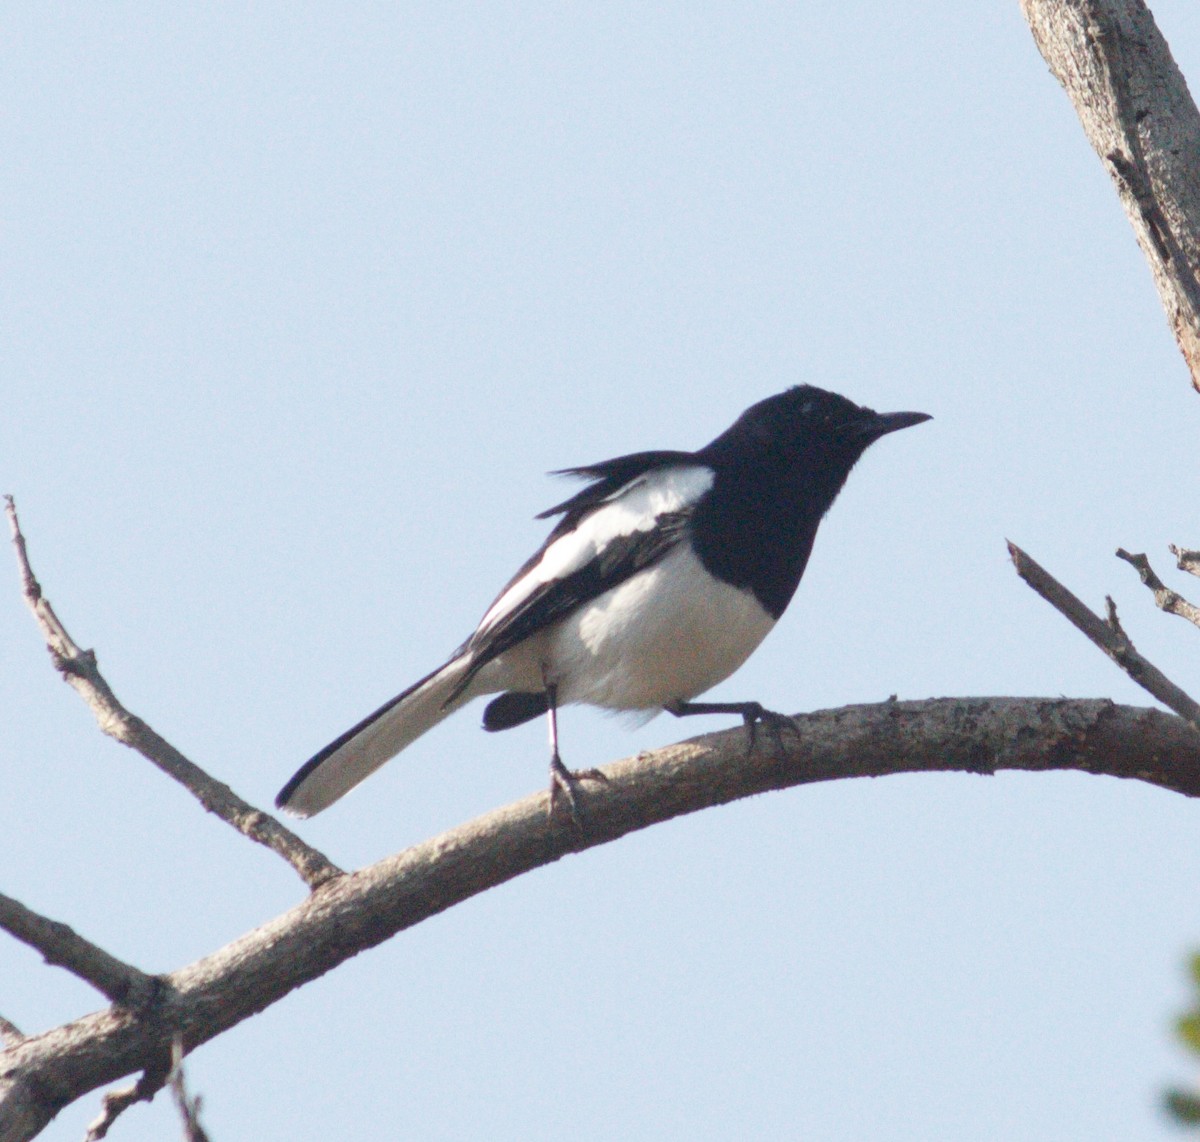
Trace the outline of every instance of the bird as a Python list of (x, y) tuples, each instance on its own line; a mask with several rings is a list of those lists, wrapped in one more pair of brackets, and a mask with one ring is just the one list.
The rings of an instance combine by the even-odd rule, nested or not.
[(535, 518), (558, 518), (546, 539), (498, 594), (469, 638), (442, 664), (357, 723), (306, 762), (277, 794), (276, 806), (296, 817), (309, 817), (328, 807), (434, 726), (478, 696), (496, 695), (483, 710), (483, 729), (495, 733), (547, 714), (551, 752), (550, 813), (564, 796), (577, 823), (575, 785), (586, 778), (604, 779), (598, 771), (571, 772), (563, 763), (558, 748), (558, 709), (573, 702), (644, 715), (737, 714), (749, 728), (781, 719), (755, 702), (698, 702), (693, 700), (735, 673), (785, 613), (808, 563), (818, 528), (863, 452), (882, 436), (932, 419), (923, 412), (878, 413), (835, 393), (805, 383), (759, 401), (744, 411), (731, 426), (698, 451), (643, 451), (552, 473), (588, 480), (585, 488)]

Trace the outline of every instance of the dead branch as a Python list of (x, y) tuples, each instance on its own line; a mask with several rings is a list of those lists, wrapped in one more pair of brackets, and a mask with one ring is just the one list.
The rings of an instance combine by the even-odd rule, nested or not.
[(79, 935), (66, 924), (41, 916), (14, 899), (0, 893), (0, 927), (16, 938), (39, 951), (48, 964), (63, 967), (98, 990), (113, 1003), (136, 1009), (143, 1007), (152, 1000), (159, 988), (156, 980), (137, 968), (125, 963)]
[(1152, 272), (1159, 295), (1196, 387), (1200, 390), (1200, 114), (1154, 18), (1142, 0), (1021, 0), (1022, 9), (1040, 52), (1072, 102), (1088, 138), (1107, 169)]
[(1129, 563), (1138, 571), (1141, 582), (1151, 589), (1156, 605), (1162, 610), (1186, 619), (1195, 625), (1200, 627), (1200, 609), (1166, 586), (1152, 569), (1147, 557), (1144, 553), (1132, 554), (1122, 548), (1118, 548), (1115, 555)]
[(22, 581), (24, 596), (43, 634), (56, 669), (86, 702), (104, 733), (135, 750), (192, 793), (202, 806), (245, 836), (282, 856), (312, 889), (343, 873), (338, 867), (271, 816), (241, 799), (226, 785), (211, 777), (121, 704), (99, 670), (94, 652), (78, 647), (59, 620), (32, 571), (12, 496), (4, 497)]
[(199, 1117), (202, 1101), (200, 1095), (188, 1096), (183, 1068), (183, 1050), (181, 1038), (176, 1037), (172, 1045), (172, 1066), (169, 1082), (174, 1100), (183, 1124), (185, 1142), (210, 1142), (207, 1133), (200, 1124)]
[(1168, 549), (1176, 556), (1178, 569), (1200, 577), (1200, 550), (1185, 549), (1172, 544)]
[(1120, 624), (1112, 598), (1107, 599), (1108, 617), (1106, 621), (1097, 616), (1071, 592), (1021, 549), (1010, 541), (1008, 548), (1017, 571), (1021, 578), (1111, 658), (1139, 685), (1157, 699), (1196, 727), (1200, 729), (1200, 705), (1138, 652)]
[(110, 1129), (122, 1113), (139, 1102), (149, 1102), (166, 1084), (170, 1076), (169, 1056), (160, 1056), (153, 1065), (147, 1068), (136, 1082), (106, 1093), (101, 1101), (101, 1111), (97, 1118), (90, 1123), (85, 1134), (84, 1142), (97, 1142), (106, 1137)]
[(1187, 722), (1157, 710), (1118, 706), (1107, 700), (951, 698), (916, 702), (890, 702), (805, 714), (796, 719), (798, 734), (761, 735), (751, 750), (745, 728), (709, 735), (613, 764), (604, 770), (608, 781), (588, 788), (582, 831), (563, 819), (547, 820), (544, 790), (355, 873), (331, 879), (293, 909), (203, 959), (163, 977), (162, 993), (149, 1018), (113, 1006), (10, 1047), (0, 1054), (0, 1139), (16, 1142), (31, 1138), (63, 1107), (86, 1093), (152, 1066), (165, 1055), (175, 1034), (189, 1052), (345, 960), (468, 898), (542, 865), (665, 820), (763, 792), (820, 781), (913, 772), (1079, 771), (1136, 779), (1191, 796), (1200, 796), (1200, 736)]

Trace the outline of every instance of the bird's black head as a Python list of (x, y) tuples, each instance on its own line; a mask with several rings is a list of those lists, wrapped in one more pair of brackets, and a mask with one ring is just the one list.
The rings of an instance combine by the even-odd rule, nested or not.
[(778, 618), (786, 607), (804, 571), (820, 521), (834, 501), (857, 460), (869, 445), (885, 434), (929, 420), (927, 414), (911, 412), (880, 414), (833, 393), (805, 384), (751, 405), (731, 427), (695, 455), (714, 470), (714, 485), (693, 522), (693, 543), (705, 566), (727, 582), (751, 590), (769, 613)]
[(731, 427), (704, 450), (718, 456), (740, 453), (747, 457), (759, 454), (807, 467), (811, 464), (822, 464), (844, 470), (843, 478), (868, 446), (883, 435), (931, 419), (927, 414), (913, 412), (879, 413), (857, 404), (838, 394), (809, 385), (800, 385), (756, 403), (746, 410)]
[(824, 457), (830, 462), (843, 457), (851, 466), (867, 447), (886, 434), (931, 419), (926, 413), (877, 413), (840, 395), (811, 385), (798, 385), (751, 406), (708, 447), (718, 446), (726, 441), (748, 450), (781, 451)]

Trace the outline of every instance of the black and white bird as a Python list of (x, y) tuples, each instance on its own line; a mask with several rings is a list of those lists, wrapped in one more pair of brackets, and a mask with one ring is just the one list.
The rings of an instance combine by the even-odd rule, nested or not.
[(805, 384), (761, 401), (747, 409), (728, 429), (699, 451), (645, 451), (563, 471), (591, 481), (581, 492), (537, 517), (561, 516), (546, 540), (495, 599), (472, 634), (446, 662), (375, 711), (315, 755), (285, 784), (275, 803), (293, 816), (308, 817), (326, 808), (432, 727), (479, 695), (498, 694), (484, 709), (483, 729), (497, 732), (549, 714), (551, 751), (551, 809), (560, 791), (575, 809), (573, 785), (579, 776), (565, 769), (557, 749), (557, 708), (574, 702), (620, 711), (740, 714), (751, 727), (768, 713), (756, 702), (696, 703), (693, 699), (733, 674), (759, 645), (785, 611), (803, 575), (819, 525), (864, 450), (884, 435), (931, 419), (920, 412), (877, 413), (836, 394)]

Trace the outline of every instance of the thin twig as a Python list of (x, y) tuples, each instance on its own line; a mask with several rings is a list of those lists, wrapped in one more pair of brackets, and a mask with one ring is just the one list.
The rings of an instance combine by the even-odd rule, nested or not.
[(107, 1092), (102, 1098), (100, 1115), (87, 1126), (84, 1142), (98, 1142), (106, 1136), (118, 1117), (128, 1109), (139, 1102), (149, 1102), (166, 1084), (170, 1073), (169, 1056), (164, 1055), (161, 1062), (147, 1068), (135, 1083)]
[(1145, 553), (1131, 554), (1123, 548), (1117, 548), (1116, 556), (1129, 563), (1137, 570), (1142, 583), (1152, 590), (1156, 605), (1163, 611), (1186, 619), (1200, 628), (1200, 608), (1194, 605), (1164, 584), (1151, 567)]
[(271, 816), (238, 797), (227, 785), (212, 778), (121, 704), (98, 669), (94, 651), (81, 649), (72, 639), (50, 605), (32, 571), (12, 496), (4, 497), (26, 600), (43, 634), (56, 668), (91, 708), (103, 732), (140, 753), (194, 795), (206, 810), (216, 815), (245, 836), (282, 856), (313, 889), (344, 873), (338, 867)]
[(78, 934), (66, 924), (44, 917), (4, 894), (0, 894), (0, 927), (19, 940), (39, 951), (48, 964), (63, 967), (98, 990), (111, 1001), (131, 1009), (141, 1009), (154, 998), (159, 986), (155, 978), (120, 960)]
[(185, 1142), (210, 1142), (208, 1135), (199, 1122), (199, 1114), (203, 1100), (200, 1095), (188, 1096), (183, 1068), (183, 1047), (182, 1038), (177, 1035), (172, 1042), (172, 1066), (169, 1082), (174, 1100), (182, 1120)]
[(15, 1045), (24, 1041), (26, 1037), (15, 1024), (4, 1017), (0, 1015), (0, 1040), (6, 1041), (11, 1045)]
[(1200, 577), (1200, 550), (1182, 548), (1172, 544), (1168, 549), (1176, 556), (1178, 569), (1194, 575)]
[(101, 1101), (101, 1112), (88, 1126), (85, 1135), (85, 1142), (97, 1142), (107, 1136), (109, 1130), (119, 1116), (130, 1107), (143, 1099), (140, 1090), (142, 1078), (135, 1083), (106, 1092)]
[(1196, 727), (1200, 729), (1200, 705), (1139, 653), (1120, 626), (1112, 600), (1108, 599), (1109, 621), (1101, 619), (1019, 547), (1010, 541), (1008, 548), (1019, 576), (1111, 658), (1140, 686), (1165, 705)]

